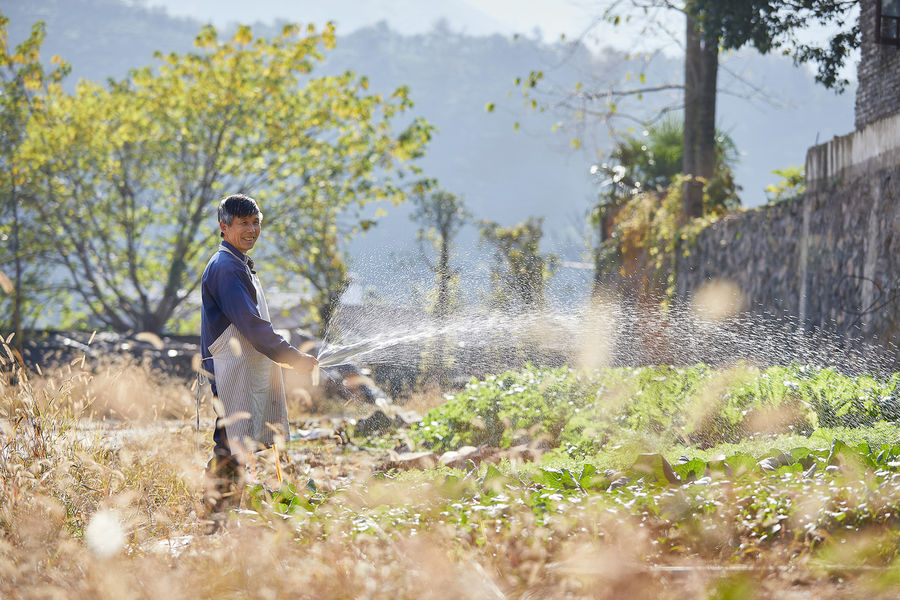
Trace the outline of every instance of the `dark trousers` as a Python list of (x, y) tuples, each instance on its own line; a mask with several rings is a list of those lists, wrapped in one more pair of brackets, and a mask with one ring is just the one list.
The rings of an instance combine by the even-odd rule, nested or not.
[(228, 439), (226, 427), (224, 425), (224, 418), (220, 416), (216, 416), (215, 427), (213, 435), (214, 444), (214, 457), (224, 459), (233, 460), (230, 445)]
[(216, 417), (215, 429), (213, 435), (213, 439), (215, 444), (214, 449), (214, 457), (229, 458), (233, 455), (232, 454), (229, 443), (225, 426), (222, 423), (224, 418), (220, 417)]

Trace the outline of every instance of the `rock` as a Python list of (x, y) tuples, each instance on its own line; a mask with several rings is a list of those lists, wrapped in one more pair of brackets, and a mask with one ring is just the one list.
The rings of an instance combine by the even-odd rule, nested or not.
[(780, 463), (776, 457), (770, 457), (762, 459), (758, 462), (758, 466), (764, 471), (773, 471), (780, 467)]
[(149, 362), (153, 368), (175, 376), (191, 380), (195, 377), (194, 356), (200, 354), (199, 337), (161, 337), (145, 332), (133, 334), (124, 334), (109, 332), (83, 332), (74, 330), (63, 332), (34, 332), (22, 351), (25, 363), (30, 366), (38, 365), (44, 368), (69, 364), (83, 356), (89, 359), (115, 356), (128, 357), (139, 362)]
[(504, 457), (509, 459), (512, 463), (521, 462), (535, 462), (540, 455), (540, 451), (527, 445), (517, 445), (511, 447), (503, 453)]
[(289, 441), (296, 441), (301, 440), (310, 441), (322, 439), (340, 438), (341, 436), (336, 430), (332, 429), (316, 427), (311, 429), (298, 429), (290, 435)]
[(369, 416), (358, 421), (355, 428), (355, 435), (360, 436), (367, 436), (376, 433), (381, 433), (392, 428), (393, 422), (382, 410), (377, 410)]
[(414, 411), (410, 410), (398, 410), (394, 416), (394, 423), (399, 427), (408, 428), (417, 423), (421, 422), (423, 418), (421, 415)]
[(792, 455), (787, 453), (782, 453), (777, 457), (779, 462), (781, 466), (786, 466), (794, 464), (796, 461)]
[(765, 471), (773, 471), (783, 466), (792, 465), (795, 461), (791, 454), (783, 453), (776, 457), (768, 457), (763, 459), (758, 462), (760, 468)]
[(440, 464), (453, 468), (458, 468), (462, 469), (466, 467), (467, 461), (472, 460), (475, 465), (480, 464), (482, 456), (478, 448), (471, 446), (464, 446), (456, 450), (444, 452), (439, 459)]
[(632, 480), (628, 477), (624, 476), (615, 480), (611, 483), (607, 489), (607, 492), (609, 492), (628, 485)]
[(423, 470), (435, 467), (438, 461), (434, 453), (430, 451), (422, 451), (424, 452), (396, 453), (392, 453), (385, 465), (385, 469), (409, 470), (416, 469)]

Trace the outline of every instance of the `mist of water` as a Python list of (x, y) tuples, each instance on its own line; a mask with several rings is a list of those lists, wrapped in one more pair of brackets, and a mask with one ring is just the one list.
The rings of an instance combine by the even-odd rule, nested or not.
[(455, 375), (469, 377), (521, 367), (527, 362), (535, 365), (586, 368), (656, 364), (688, 365), (702, 362), (716, 366), (728, 366), (739, 362), (760, 366), (796, 363), (835, 368), (850, 375), (865, 372), (886, 373), (890, 368), (885, 352), (852, 343), (843, 336), (821, 330), (803, 331), (795, 320), (744, 312), (724, 313), (706, 305), (699, 311), (697, 303), (671, 306), (664, 312), (657, 303), (636, 304), (611, 297), (574, 306), (500, 310), (467, 309), (439, 321), (421, 310), (385, 305), (340, 307), (319, 358), (324, 367), (350, 362), (367, 365), (384, 364), (411, 369), (419, 368), (438, 351)]

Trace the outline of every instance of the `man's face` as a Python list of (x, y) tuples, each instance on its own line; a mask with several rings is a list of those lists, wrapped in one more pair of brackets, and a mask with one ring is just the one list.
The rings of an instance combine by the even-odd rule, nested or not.
[(261, 217), (258, 213), (253, 215), (242, 217), (234, 217), (231, 226), (224, 222), (220, 222), (220, 227), (223, 234), (224, 240), (228, 242), (243, 253), (247, 253), (254, 245), (261, 232)]

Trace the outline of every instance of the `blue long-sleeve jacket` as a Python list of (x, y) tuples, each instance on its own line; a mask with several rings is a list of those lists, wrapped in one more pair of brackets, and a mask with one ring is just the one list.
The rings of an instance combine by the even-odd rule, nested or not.
[(205, 269), (201, 281), (201, 352), (203, 369), (212, 375), (210, 379), (213, 393), (217, 394), (214, 376), (214, 367), (209, 347), (232, 323), (254, 348), (275, 362), (292, 365), (302, 356), (300, 352), (274, 331), (271, 323), (261, 318), (257, 304), (256, 291), (246, 265), (246, 256), (224, 240), (221, 244), (234, 254), (228, 252), (221, 248), (210, 260)]

